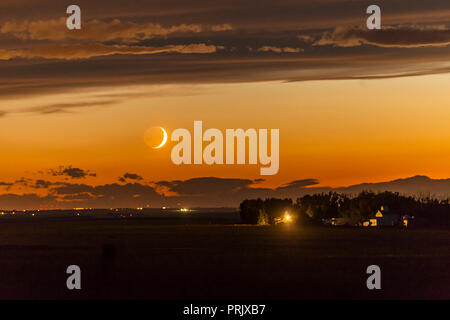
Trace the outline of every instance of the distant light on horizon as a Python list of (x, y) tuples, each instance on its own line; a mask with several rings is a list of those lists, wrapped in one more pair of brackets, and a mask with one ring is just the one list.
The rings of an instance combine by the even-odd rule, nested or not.
[(292, 218), (290, 214), (286, 211), (285, 213), (284, 220), (285, 223), (290, 223), (292, 220)]

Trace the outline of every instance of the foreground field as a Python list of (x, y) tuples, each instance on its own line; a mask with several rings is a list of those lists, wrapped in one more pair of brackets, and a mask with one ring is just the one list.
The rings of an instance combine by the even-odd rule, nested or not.
[[(0, 298), (40, 299), (67, 298), (214, 299), (287, 299), (344, 298), (363, 299), (450, 298), (449, 257), (450, 232), (446, 230), (428, 230), (305, 228), (292, 225), (281, 225), (273, 227), (239, 226), (231, 224), (213, 224), (184, 220), (140, 219), (68, 219), (10, 219), (0, 221)], [(80, 265), (82, 272), (82, 291), (66, 290), (66, 267), (73, 264)], [(372, 264), (380, 265), (382, 273), (382, 290), (370, 291), (366, 288), (366, 267)]]

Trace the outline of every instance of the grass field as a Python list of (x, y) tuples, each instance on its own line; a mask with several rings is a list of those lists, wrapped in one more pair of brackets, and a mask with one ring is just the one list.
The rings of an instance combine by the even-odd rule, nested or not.
[[(269, 227), (246, 226), (185, 219), (158, 219), (152, 218), (106, 219), (71, 218), (59, 219), (11, 219), (0, 219), (0, 298), (39, 299), (67, 298), (212, 299), (319, 299), (329, 298), (348, 299), (446, 299), (450, 299), (449, 254), (450, 234), (449, 230), (329, 228), (307, 228), (291, 225), (281, 225)], [(72, 264), (80, 265), (82, 272), (82, 290), (66, 290), (66, 267)], [(366, 267), (372, 264), (381, 266), (381, 290), (369, 291), (366, 287)]]

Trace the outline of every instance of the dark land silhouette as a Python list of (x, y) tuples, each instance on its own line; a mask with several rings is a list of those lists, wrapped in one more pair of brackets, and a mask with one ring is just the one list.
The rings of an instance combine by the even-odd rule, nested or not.
[(410, 226), (449, 226), (450, 218), (450, 199), (441, 200), (428, 197), (420, 198), (409, 196), (404, 196), (397, 193), (387, 191), (379, 193), (364, 191), (353, 197), (342, 193), (333, 192), (309, 195), (297, 198), (295, 202), (290, 199), (280, 199), (274, 198), (249, 200), (245, 200), (239, 205), (242, 223), (257, 224), (272, 223), (277, 219), (282, 219), (285, 213), (295, 217), (296, 222), (302, 225), (320, 224), (329, 219), (338, 218), (346, 219), (348, 225), (360, 225), (364, 221), (373, 217), (380, 208), (389, 208), (388, 213), (397, 215), (399, 220), (405, 217), (411, 222)]
[[(123, 209), (109, 213), (105, 210), (90, 211), (40, 212), (33, 216), (27, 213), (3, 216), (0, 220), (0, 299), (182, 299), (289, 299), (446, 299), (450, 298), (448, 270), (450, 233), (448, 228), (431, 226), (406, 229), (388, 228), (329, 227), (294, 223), (262, 226), (241, 224), (239, 212), (223, 209), (219, 211), (171, 212)], [(379, 265), (382, 273), (382, 290), (369, 291), (366, 287), (366, 268), (373, 264)], [(80, 266), (82, 273), (82, 291), (66, 289), (66, 267), (74, 264)]]

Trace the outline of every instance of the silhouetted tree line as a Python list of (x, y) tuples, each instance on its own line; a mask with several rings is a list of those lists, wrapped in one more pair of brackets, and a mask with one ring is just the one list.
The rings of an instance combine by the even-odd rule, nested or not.
[(449, 225), (450, 209), (450, 199), (442, 200), (434, 199), (430, 197), (420, 198), (409, 196), (403, 196), (398, 193), (388, 192), (377, 193), (364, 191), (357, 196), (353, 197), (333, 192), (302, 196), (304, 197), (297, 198), (295, 203), (290, 199), (276, 199), (272, 198), (264, 200), (260, 199), (252, 200), (244, 200), (240, 205), (241, 222), (251, 224), (273, 224), (276, 218), (281, 218), (287, 211), (295, 216), (295, 220), (301, 224), (316, 224), (321, 223), (323, 219), (340, 218), (347, 218), (354, 224), (361, 222), (374, 216), (381, 206), (388, 207), (391, 212), (402, 216), (406, 215), (413, 216), (418, 220), (425, 221), (431, 225)]
[(287, 210), (291, 211), (293, 204), (291, 199), (281, 199), (271, 198), (263, 200), (259, 198), (255, 200), (244, 200), (240, 205), (240, 215), (242, 223), (251, 224), (273, 224), (276, 218), (280, 218), (284, 215)]

